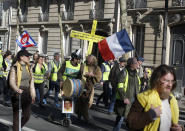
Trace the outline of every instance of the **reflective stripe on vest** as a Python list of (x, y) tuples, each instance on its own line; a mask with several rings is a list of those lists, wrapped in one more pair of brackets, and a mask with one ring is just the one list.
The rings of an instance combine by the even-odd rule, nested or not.
[(60, 62), (59, 65), (58, 69), (56, 65), (52, 60), (51, 65), (52, 69), (51, 72), (52, 70), (51, 75), (51, 80), (53, 81), (57, 81), (57, 77), (58, 79), (57, 74), (57, 73), (60, 68), (61, 64), (60, 66)]
[[(4, 71), (4, 76), (7, 77), (8, 76), (8, 72), (10, 71)], [(6, 69), (8, 66), (8, 64), (5, 60)]]
[[(124, 92), (126, 92), (128, 87), (128, 81), (129, 77), (128, 72), (129, 71), (125, 70), (126, 71), (126, 75), (125, 82), (123, 83), (118, 83), (118, 88), (123, 88)], [(139, 77), (137, 74), (137, 77), (139, 85), (139, 92), (141, 88), (141, 82)], [(118, 93), (118, 91), (116, 94), (116, 98), (119, 99), (120, 99), (120, 97)]]
[[(34, 77), (34, 83), (35, 83), (39, 84), (44, 82), (44, 72), (42, 72), (38, 64), (37, 64), (35, 68)], [(45, 70), (44, 66), (41, 67)]]
[(46, 71), (48, 71), (48, 66), (44, 61), (43, 64), (45, 68)]
[(110, 69), (109, 65), (108, 65), (104, 63), (103, 64), (105, 68), (105, 70), (103, 74), (103, 81), (107, 81), (108, 80), (111, 68)]
[(66, 80), (67, 77), (72, 79), (77, 78), (77, 76), (80, 71), (80, 64), (77, 65), (79, 66), (73, 66), (70, 61), (66, 61), (66, 64), (65, 71), (62, 77), (64, 81), (65, 80)]
[[(2, 66), (3, 62), (3, 57), (1, 53), (0, 55), (0, 68), (3, 68), (3, 64)], [(0, 77), (3, 77), (4, 75), (4, 71), (2, 69), (0, 72)]]

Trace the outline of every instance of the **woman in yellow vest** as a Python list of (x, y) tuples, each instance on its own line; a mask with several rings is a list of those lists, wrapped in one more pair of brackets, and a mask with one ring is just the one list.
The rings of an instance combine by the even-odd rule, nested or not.
[(160, 66), (156, 68), (152, 74), (150, 81), (150, 83), (151, 89), (149, 89), (137, 95), (137, 99), (136, 100), (133, 104), (128, 115), (127, 119), (128, 125), (131, 130), (155, 131), (182, 131), (182, 126), (178, 125), (179, 115), (179, 111), (178, 104), (176, 99), (171, 92), (176, 88), (176, 79), (175, 72), (173, 68), (166, 65), (160, 65)]
[(7, 50), (4, 55), (3, 58), (4, 58), (3, 62), (4, 76), (5, 77), (2, 77), (4, 81), (3, 83), (4, 89), (4, 97), (5, 105), (7, 106), (11, 106), (10, 95), (10, 87), (9, 89), (7, 81), (8, 79), (8, 75), (10, 70), (11, 64), (12, 66), (12, 62), (11, 55), (12, 55), (11, 51)]
[(34, 79), (34, 83), (36, 92), (37, 99), (39, 103), (39, 106), (42, 107), (43, 107), (44, 90), (44, 76), (46, 72), (46, 68), (44, 64), (43, 65), (43, 60), (44, 56), (40, 55), (39, 55), (33, 68)]
[[(34, 103), (35, 99), (35, 94), (34, 81), (32, 72), (32, 68), (30, 68), (30, 56), (33, 54), (31, 54), (26, 50), (22, 50), (17, 53), (17, 59), (14, 65), (11, 67), (9, 80), (10, 86), (12, 90), (12, 98), (11, 98), (13, 110), (13, 131), (18, 131), (19, 129), (19, 102), (21, 102), (22, 113), (21, 126), (22, 127), (27, 123), (30, 117), (31, 107), (31, 103)], [(19, 95), (21, 95), (21, 101), (19, 101)]]

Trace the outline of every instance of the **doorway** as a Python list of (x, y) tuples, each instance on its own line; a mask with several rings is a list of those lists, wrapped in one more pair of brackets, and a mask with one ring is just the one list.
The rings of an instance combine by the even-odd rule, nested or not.
[(181, 25), (179, 25), (171, 28), (171, 48), (170, 61), (171, 65), (175, 68), (176, 74), (176, 75), (178, 82), (177, 84), (179, 84), (184, 87), (185, 85), (185, 29), (184, 31), (185, 27), (185, 24)]

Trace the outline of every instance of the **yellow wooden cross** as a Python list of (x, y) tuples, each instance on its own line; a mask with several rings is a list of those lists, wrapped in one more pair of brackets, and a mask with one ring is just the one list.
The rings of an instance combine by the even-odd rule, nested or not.
[(97, 35), (95, 35), (97, 24), (97, 20), (93, 20), (92, 31), (91, 29), (91, 34), (77, 31), (73, 30), (71, 30), (71, 32), (70, 37), (71, 37), (75, 38), (89, 41), (88, 52), (87, 53), (88, 55), (91, 54), (93, 45), (93, 42), (97, 42), (96, 43), (104, 39), (105, 37)]

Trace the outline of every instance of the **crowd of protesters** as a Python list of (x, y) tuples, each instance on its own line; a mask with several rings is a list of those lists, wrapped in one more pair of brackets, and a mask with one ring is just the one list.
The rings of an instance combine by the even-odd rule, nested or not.
[[(25, 50), (20, 50), (13, 59), (11, 51), (6, 51), (3, 55), (0, 51), (0, 94), (3, 94), (4, 102), (4, 106), (12, 106), (13, 110), (13, 130), (18, 131), (18, 115), (19, 95), (21, 94), (22, 119), (21, 126), (22, 128), (29, 119), (30, 116), (31, 104), (36, 100), (40, 108), (45, 108), (45, 104), (47, 104), (47, 98), (55, 88), (54, 104), (57, 108), (61, 106), (59, 102), (59, 95), (64, 96), (63, 85), (66, 79), (80, 79), (84, 84), (83, 89), (79, 96), (76, 96), (72, 99), (75, 104), (75, 112), (80, 120), (82, 115), (86, 122), (90, 122), (88, 111), (93, 104), (94, 96), (94, 85), (99, 82), (103, 90), (102, 94), (96, 99), (96, 107), (100, 105), (101, 100), (110, 115), (111, 115), (115, 112), (117, 116), (116, 117), (115, 124), (112, 131), (119, 131), (123, 123), (125, 123), (125, 127), (129, 130), (161, 131), (168, 130), (180, 131), (184, 129), (178, 124), (179, 115), (179, 111), (177, 102), (171, 91), (175, 89), (176, 85), (176, 78), (173, 67), (162, 65), (156, 68), (152, 74), (151, 68), (144, 68), (142, 65), (145, 59), (141, 57), (135, 58), (137, 57), (127, 58), (121, 57), (117, 59), (103, 62), (99, 68), (98, 61), (96, 57), (92, 55), (87, 56), (84, 63), (81, 59), (80, 50), (77, 50), (71, 54), (71, 59), (60, 62), (60, 53), (55, 52), (53, 56), (53, 60), (49, 61), (48, 55), (39, 54), (39, 52), (34, 53), (31, 62), (30, 59), (32, 54)], [(66, 116), (70, 119), (70, 113)], [(44, 88), (48, 89), (45, 94)]]

